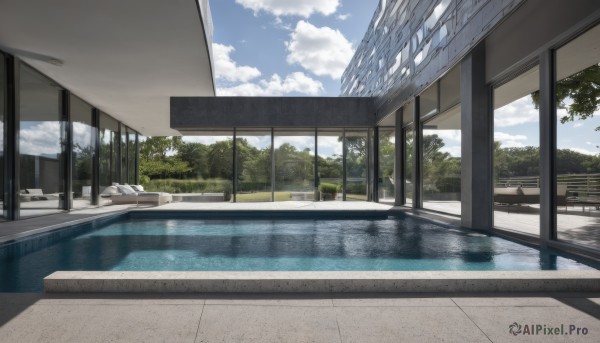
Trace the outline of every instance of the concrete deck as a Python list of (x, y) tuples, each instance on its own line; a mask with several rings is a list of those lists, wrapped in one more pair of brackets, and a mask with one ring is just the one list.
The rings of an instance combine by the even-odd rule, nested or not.
[[(150, 296), (132, 294), (79, 296), (55, 294), (0, 294), (0, 341), (5, 342), (330, 342), (511, 342), (519, 341), (536, 342), (600, 342), (600, 293), (579, 293), (539, 294), (495, 294), (479, 295), (427, 294), (415, 296), (410, 294), (360, 295), (313, 294), (299, 295), (177, 295), (167, 294)], [(574, 326), (587, 329), (587, 335), (539, 336), (514, 336), (508, 331), (512, 323), (546, 325), (547, 327)]]

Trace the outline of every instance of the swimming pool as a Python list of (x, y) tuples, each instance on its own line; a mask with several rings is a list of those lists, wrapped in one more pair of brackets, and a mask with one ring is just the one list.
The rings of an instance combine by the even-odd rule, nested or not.
[(34, 237), (0, 247), (0, 292), (42, 291), (42, 278), (57, 270), (124, 271), (417, 271), (440, 270), (544, 270), (595, 269), (590, 266), (565, 257), (553, 250), (539, 250), (500, 238), (437, 224), (411, 217), (393, 217), (381, 216), (346, 219), (337, 218), (321, 219), (222, 219), (177, 219), (170, 215), (158, 215), (151, 219), (141, 219), (141, 214), (132, 219), (130, 215), (121, 215), (113, 218)]

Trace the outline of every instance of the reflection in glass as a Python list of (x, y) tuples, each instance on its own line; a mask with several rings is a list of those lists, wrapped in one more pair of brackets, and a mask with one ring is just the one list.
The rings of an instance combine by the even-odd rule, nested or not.
[(91, 206), (92, 202), (91, 194), (92, 190), (93, 164), (95, 153), (94, 138), (96, 132), (92, 125), (92, 107), (80, 99), (75, 96), (71, 95), (70, 100), (70, 106), (72, 126), (72, 137), (73, 141), (72, 160), (72, 186), (73, 208), (83, 208)]
[(319, 130), (317, 140), (319, 186), (320, 196), (322, 201), (335, 200), (342, 200), (343, 172), (343, 130), (328, 129), (330, 130)]
[(237, 175), (237, 189), (236, 202), (267, 202), (272, 200), (271, 171), (272, 160), (271, 155), (271, 131), (244, 131), (238, 130), (236, 133), (236, 153)]
[(275, 151), (275, 201), (282, 201), (291, 200), (295, 201), (310, 200), (314, 200), (315, 189), (314, 188), (314, 161), (315, 133), (313, 129), (312, 131), (275, 131), (274, 137)]
[(409, 126), (404, 129), (405, 138), (404, 153), (405, 161), (404, 159), (405, 191), (405, 204), (412, 207), (413, 201), (414, 182), (413, 175), (413, 171), (414, 161), (413, 154), (414, 138), (414, 134), (413, 127)]
[(135, 162), (136, 146), (136, 134), (133, 130), (129, 129), (128, 130), (128, 184), (136, 184), (135, 177), (136, 166)]
[[(218, 132), (214, 131), (207, 135), (172, 137), (177, 145), (176, 155), (170, 158), (165, 158), (173, 165), (178, 165), (181, 171), (173, 174), (151, 176), (153, 185), (152, 191), (167, 191), (173, 193), (185, 193), (190, 195), (174, 201), (198, 202), (209, 201), (228, 201), (232, 200), (233, 182), (233, 131)], [(152, 137), (147, 139), (159, 139), (163, 137)]]
[(600, 83), (600, 25), (588, 31), (563, 47), (556, 51), (556, 90), (557, 104), (556, 173), (557, 237), (561, 240), (598, 249), (600, 244), (600, 184), (600, 94), (598, 90)]
[(368, 165), (368, 135), (367, 130), (348, 131), (348, 129), (345, 134), (346, 148), (346, 201), (367, 201)]
[(19, 205), (21, 217), (40, 215), (58, 212), (64, 207), (64, 164), (63, 157), (65, 130), (62, 120), (61, 95), (62, 89), (53, 82), (22, 63), (20, 67), (19, 98), (20, 128), (19, 138), (20, 164)]
[(422, 156), (423, 160), (423, 208), (429, 209), (456, 215), (460, 215), (461, 211), (460, 197), (461, 187), (461, 115), (460, 106), (456, 106), (424, 123), (423, 128)]
[(379, 202), (389, 202), (393, 203), (395, 199), (395, 139), (395, 130), (392, 128), (379, 128), (379, 175), (378, 177), (379, 183), (378, 187), (379, 191)]
[(128, 183), (128, 149), (127, 140), (128, 142), (127, 127), (121, 123), (120, 127), (121, 129), (120, 133), (121, 145), (121, 174), (120, 183), (123, 184)]
[(494, 226), (533, 235), (539, 236), (540, 220), (539, 147), (539, 112), (532, 98), (531, 94), (539, 89), (539, 68), (537, 66), (494, 90), (494, 222)]
[(109, 191), (106, 188), (114, 183), (118, 183), (119, 181), (118, 161), (119, 137), (119, 123), (114, 119), (101, 111), (99, 122), (100, 131), (99, 134), (100, 138), (99, 173), (99, 188), (100, 194), (99, 205), (107, 205), (111, 203), (110, 198), (110, 194), (105, 194)]

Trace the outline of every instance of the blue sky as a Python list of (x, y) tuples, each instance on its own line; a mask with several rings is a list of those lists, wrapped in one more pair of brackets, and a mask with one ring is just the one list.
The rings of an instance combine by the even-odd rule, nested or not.
[(216, 77), (217, 95), (245, 95), (332, 96), (339, 96), (341, 74), (363, 37), (378, 4), (378, 0), (210, 0), (214, 31), (213, 57)]

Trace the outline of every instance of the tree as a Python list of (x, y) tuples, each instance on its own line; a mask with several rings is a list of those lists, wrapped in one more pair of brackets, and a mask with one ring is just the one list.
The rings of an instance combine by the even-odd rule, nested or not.
[[(576, 120), (583, 120), (593, 117), (594, 113), (600, 109), (600, 65), (596, 64), (581, 71), (556, 82), (556, 96), (557, 108), (566, 109), (568, 114), (560, 118), (561, 123), (572, 122)], [(539, 108), (539, 90), (531, 94), (533, 100), (536, 108)], [(565, 104), (567, 99), (571, 99), (572, 103), (569, 105)], [(596, 127), (596, 131), (600, 131), (600, 127)]]

